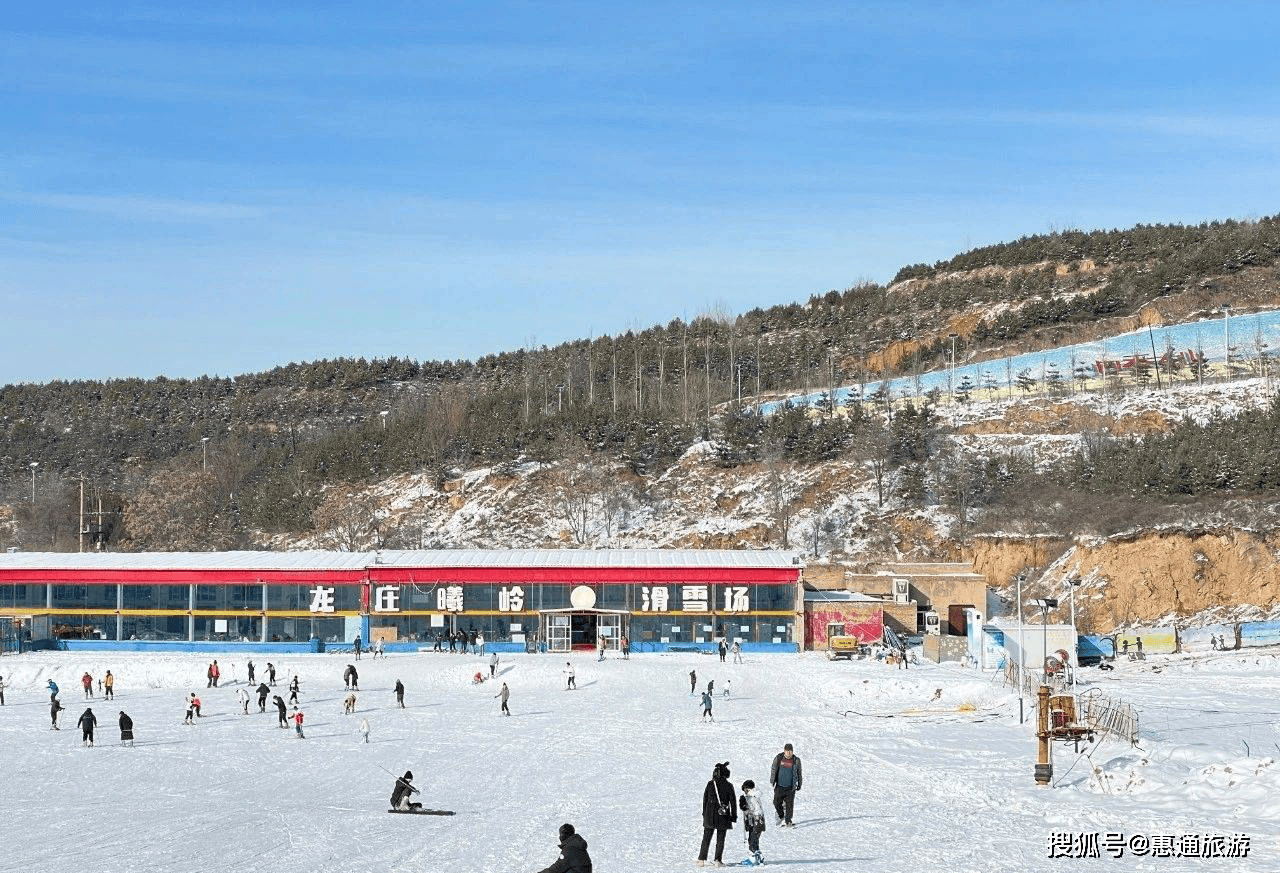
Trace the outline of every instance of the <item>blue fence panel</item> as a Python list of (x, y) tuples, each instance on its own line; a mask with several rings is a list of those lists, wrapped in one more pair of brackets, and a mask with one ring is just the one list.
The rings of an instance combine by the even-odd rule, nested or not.
[(1098, 663), (1105, 659), (1114, 660), (1116, 651), (1114, 638), (1109, 636), (1091, 635), (1080, 635), (1077, 641), (1077, 660), (1080, 665), (1090, 665)]

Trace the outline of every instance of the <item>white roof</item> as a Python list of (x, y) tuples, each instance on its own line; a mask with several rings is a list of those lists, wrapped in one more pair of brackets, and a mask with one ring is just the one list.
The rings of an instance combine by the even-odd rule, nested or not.
[(42, 569), (99, 570), (149, 569), (154, 570), (360, 570), (372, 566), (457, 568), (462, 567), (672, 567), (718, 567), (779, 569), (796, 567), (793, 552), (730, 550), (547, 550), (391, 550), (359, 552), (313, 551), (284, 552), (258, 551), (204, 552), (71, 553), (25, 552), (0, 553), (0, 570)]

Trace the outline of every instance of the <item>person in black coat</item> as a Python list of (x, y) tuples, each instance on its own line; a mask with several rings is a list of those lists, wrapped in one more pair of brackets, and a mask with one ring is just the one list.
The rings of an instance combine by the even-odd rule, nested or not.
[(133, 732), (133, 724), (132, 720), (124, 711), (120, 711), (119, 716), (119, 723), (122, 745), (127, 743), (131, 747), (133, 744), (134, 739)]
[(349, 690), (358, 690), (358, 675), (354, 665), (348, 664), (344, 672), (344, 686)]
[(266, 683), (261, 683), (256, 690), (258, 695), (259, 711), (261, 712), (265, 712), (266, 701), (270, 693), (270, 690)]
[(422, 804), (418, 802), (410, 802), (412, 793), (418, 793), (418, 789), (412, 785), (413, 773), (407, 770), (403, 777), (397, 779), (390, 802), (392, 810), (416, 811), (422, 809)]
[(404, 694), (405, 690), (401, 681), (397, 678), (394, 689), (397, 701), (400, 708), (404, 708)]
[(587, 850), (587, 843), (581, 836), (577, 834), (572, 824), (564, 823), (559, 830), (561, 855), (553, 864), (544, 869), (539, 873), (592, 873), (592, 863)]
[(92, 747), (94, 740), (94, 729), (98, 721), (91, 708), (86, 708), (76, 724), (82, 729), (83, 737), (82, 744)]
[(699, 863), (706, 862), (712, 834), (716, 836), (715, 862), (721, 865), (726, 835), (737, 819), (736, 788), (728, 781), (730, 774), (728, 762), (715, 764), (712, 778), (705, 786), (702, 803), (702, 810), (704, 831), (698, 857)]
[(282, 697), (278, 694), (273, 696), (273, 702), (277, 708), (278, 712), (279, 727), (288, 729), (287, 710), (286, 703)]

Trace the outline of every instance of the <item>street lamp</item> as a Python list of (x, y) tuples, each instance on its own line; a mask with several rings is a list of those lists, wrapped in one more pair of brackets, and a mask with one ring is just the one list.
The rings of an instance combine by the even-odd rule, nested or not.
[(202, 449), (202, 470), (207, 471), (207, 444), (209, 440), (209, 437), (201, 437)]
[(33, 461), (29, 464), (31, 471), (31, 480), (32, 484), (31, 489), (31, 501), (34, 506), (36, 493), (35, 488), (35, 483), (36, 469), (38, 466), (39, 462)]
[(1022, 587), (1025, 577), (1025, 573), (1019, 573), (1016, 578), (1016, 597), (1019, 633), (1024, 624), (1022, 593)]
[[(1077, 576), (1067, 577), (1067, 581), (1069, 596), (1071, 624), (1073, 633), (1076, 637), (1075, 648), (1075, 657), (1078, 663), (1079, 650), (1078, 633), (1076, 625), (1076, 615), (1074, 601), (1074, 590), (1082, 584), (1082, 580)], [(1074, 686), (1074, 670), (1071, 674), (1071, 681)]]
[(1057, 608), (1059, 601), (1055, 598), (1034, 599), (1032, 603), (1040, 609), (1042, 614), (1043, 642), (1042, 673), (1046, 685), (1048, 680), (1047, 671), (1047, 613), (1049, 609)]

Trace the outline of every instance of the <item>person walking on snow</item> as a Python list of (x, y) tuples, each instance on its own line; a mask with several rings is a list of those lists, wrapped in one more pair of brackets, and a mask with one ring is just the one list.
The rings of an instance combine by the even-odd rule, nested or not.
[(92, 748), (94, 741), (94, 728), (97, 723), (96, 717), (90, 708), (86, 708), (78, 720), (77, 724), (82, 730), (82, 744)]
[(121, 745), (128, 744), (131, 748), (134, 744), (133, 727), (133, 721), (124, 711), (120, 711), (119, 716), (119, 724), (121, 736)]
[(507, 684), (504, 682), (499, 693), (494, 697), (501, 697), (501, 712), (508, 717), (511, 714), (508, 708), (509, 690)]
[(55, 696), (51, 698), (50, 710), (51, 708), (51, 729), (56, 730), (60, 730), (57, 723), (58, 714), (61, 710), (63, 708)]
[(247, 666), (248, 675), (247, 682), (248, 685), (253, 685), (255, 680), (255, 664), (250, 660)]
[(273, 695), (273, 702), (277, 709), (278, 713), (278, 727), (287, 729), (288, 725), (287, 714), (287, 708), (284, 700), (279, 694)]
[(289, 686), (290, 694), (289, 703), (294, 704), (298, 704), (298, 696), (300, 688), (299, 680), (296, 674), (295, 674)]
[(211, 675), (212, 687), (218, 688), (221, 670), (216, 659), (212, 663), (210, 670), (211, 670)]
[(375, 642), (373, 652), (374, 652), (373, 656), (375, 659), (380, 658), (385, 659), (383, 638), (378, 638)]
[(697, 861), (698, 866), (705, 866), (712, 835), (716, 835), (716, 846), (714, 860), (715, 866), (723, 866), (723, 849), (727, 832), (737, 819), (736, 791), (729, 781), (730, 772), (727, 762), (716, 764), (713, 770), (713, 776), (704, 789), (702, 801), (702, 814), (704, 831)]
[(714, 718), (712, 714), (713, 698), (710, 689), (702, 694), (702, 706), (703, 708), (702, 717), (704, 721), (709, 718), (714, 723)]
[(293, 720), (295, 724), (296, 733), (298, 738), (305, 738), (303, 731), (304, 713), (295, 706), (293, 712)]
[(690, 681), (690, 696), (694, 695), (696, 692), (697, 677), (696, 670), (691, 670), (689, 675)]
[(763, 857), (759, 843), (760, 836), (766, 829), (766, 818), (761, 800), (755, 789), (755, 784), (753, 780), (745, 780), (742, 784), (742, 794), (739, 800), (739, 807), (743, 813), (743, 819), (748, 847), (754, 861), (758, 865), (763, 863)]
[(192, 692), (192, 706), (196, 717), (202, 717), (201, 708), (201, 701), (195, 692)]
[(489, 665), (490, 678), (496, 678), (496, 669), (499, 663), (499, 657), (497, 651), (491, 654)]
[(560, 847), (561, 853), (557, 860), (538, 873), (592, 873), (592, 863), (587, 850), (587, 843), (581, 836), (577, 834), (572, 824), (566, 823), (559, 828)]
[(105, 699), (112, 700), (114, 699), (114, 677), (111, 671), (107, 670), (103, 681), (104, 687)]
[(732, 647), (733, 659), (733, 664), (742, 664), (743, 662), (741, 647), (740, 641), (736, 640), (735, 641)]
[(792, 743), (786, 743), (782, 752), (776, 755), (771, 767), (770, 782), (774, 787), (774, 807), (777, 814), (778, 824), (784, 827), (793, 827), (794, 794), (800, 790), (802, 781), (801, 761), (793, 752)]
[(266, 701), (270, 693), (270, 690), (266, 683), (260, 683), (256, 690), (258, 694), (258, 703), (260, 712), (265, 712)]
[(725, 662), (728, 649), (725, 641), (723, 638), (718, 641), (718, 649), (719, 659), (721, 663)]
[(476, 641), (476, 654), (484, 654), (485, 642), (484, 633), (481, 631), (477, 632)]
[(268, 684), (273, 687), (276, 685), (276, 670), (274, 666), (270, 661), (267, 665), (268, 677)]
[(89, 672), (86, 671), (83, 675), (81, 680), (86, 699), (89, 699), (93, 697), (93, 679)]
[(362, 648), (362, 642), (361, 638), (358, 634), (354, 639), (353, 646), (355, 660), (359, 660), (361, 658)]
[(207, 681), (206, 688), (213, 688), (213, 666), (211, 662), (206, 669), (206, 679)]
[(570, 662), (566, 662), (566, 669), (563, 671), (566, 676), (567, 681), (566, 690), (572, 689), (576, 690), (576, 683), (575, 672)]
[(599, 636), (597, 640), (597, 655), (598, 653), (597, 661), (604, 661), (605, 645), (605, 640), (603, 636)]
[(404, 696), (405, 690), (401, 680), (397, 679), (395, 685), (394, 689), (398, 706), (401, 708), (405, 708), (404, 701)]
[(240, 688), (237, 692), (237, 698), (242, 706), (243, 715), (248, 715), (249, 713), (248, 709), (250, 700), (250, 694), (246, 689)]
[(629, 638), (626, 634), (621, 637), (621, 646), (623, 658), (625, 660), (629, 660), (630, 646)]

